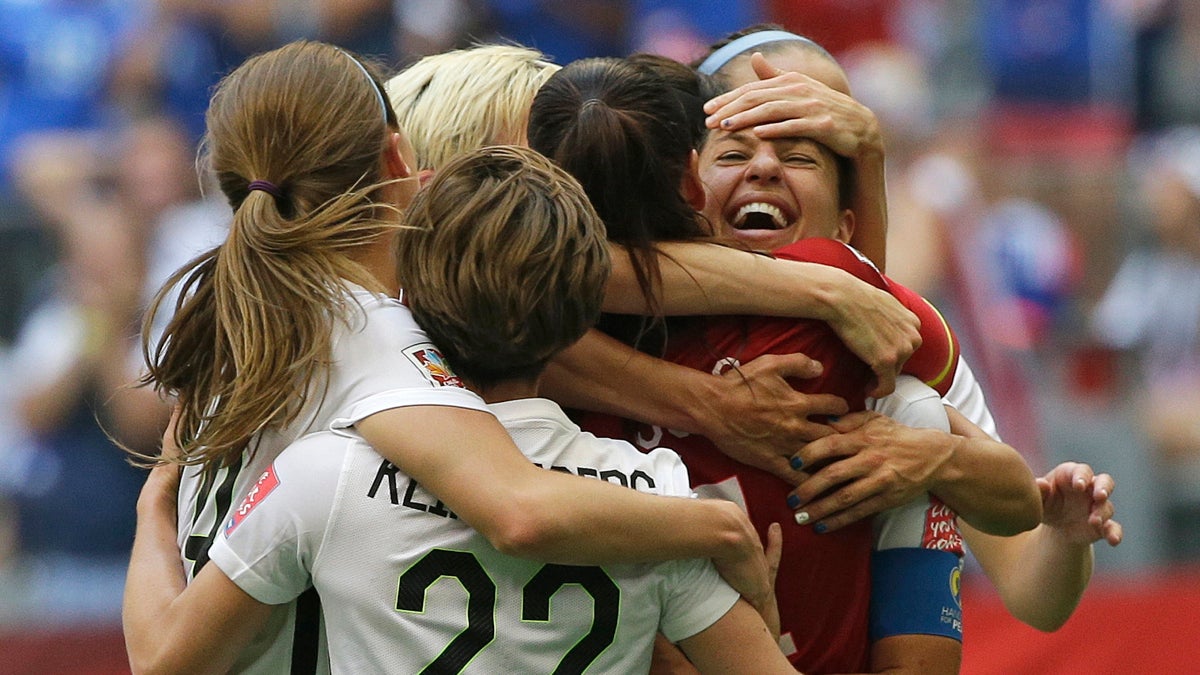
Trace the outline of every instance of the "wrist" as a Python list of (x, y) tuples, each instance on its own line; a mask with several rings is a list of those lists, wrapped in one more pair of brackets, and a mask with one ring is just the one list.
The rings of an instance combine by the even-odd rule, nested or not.
[(698, 371), (694, 371), (698, 374), (693, 379), (694, 385), (688, 387), (680, 408), (681, 424), (675, 428), (681, 431), (698, 434), (718, 443), (723, 434), (723, 411), (733, 409), (726, 403), (729, 393), (722, 378)]
[(882, 136), (879, 131), (878, 125), (875, 125), (867, 135), (863, 142), (858, 145), (858, 152), (854, 159), (859, 163), (882, 163), (886, 155)]
[(709, 504), (712, 510), (712, 523), (716, 524), (711, 530), (716, 533), (715, 548), (709, 557), (718, 563), (735, 564), (752, 558), (757, 551), (758, 539), (745, 514), (737, 504), (721, 499), (704, 499), (705, 503)]
[(161, 464), (152, 469), (139, 495), (135, 508), (139, 520), (161, 518), (169, 519), (173, 527), (177, 514), (178, 484), (178, 474), (180, 467), (174, 464)]
[(848, 272), (832, 266), (809, 263), (791, 263), (805, 266), (800, 282), (810, 298), (808, 313), (801, 316), (826, 322), (835, 327), (845, 319), (844, 309), (846, 305), (844, 298), (847, 280), (853, 278)]
[(968, 449), (969, 439), (950, 433), (939, 433), (941, 459), (937, 464), (932, 473), (930, 491), (946, 501), (944, 496), (939, 492), (950, 488), (962, 480), (967, 475), (961, 465), (961, 461)]
[(1096, 538), (1089, 533), (1082, 533), (1079, 527), (1071, 527), (1067, 523), (1057, 522), (1048, 522), (1044, 520), (1038, 529), (1039, 535), (1046, 547), (1060, 551), (1076, 553), (1091, 548)]

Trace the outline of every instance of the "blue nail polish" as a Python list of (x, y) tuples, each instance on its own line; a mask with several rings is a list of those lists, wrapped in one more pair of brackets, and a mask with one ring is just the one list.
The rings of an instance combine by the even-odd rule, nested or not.
[(813, 527), (815, 533), (820, 534), (824, 534), (828, 529), (827, 525), (823, 523), (816, 523)]
[(790, 466), (795, 470), (800, 470), (804, 465), (803, 461), (799, 456), (795, 456), (790, 459)]
[(801, 504), (800, 498), (793, 494), (789, 494), (787, 498), (787, 503), (788, 507), (793, 509), (798, 508)]

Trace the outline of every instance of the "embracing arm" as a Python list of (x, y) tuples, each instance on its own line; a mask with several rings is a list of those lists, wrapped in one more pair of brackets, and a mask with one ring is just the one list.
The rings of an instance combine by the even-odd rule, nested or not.
[[(841, 460), (822, 467), (796, 489), (794, 503), (807, 520), (831, 531), (889, 508), (911, 501), (923, 492), (933, 493), (967, 522), (984, 531), (1000, 535), (1013, 534), (1034, 528), (1041, 518), (1041, 500), (1030, 469), (1014, 448), (993, 440), (951, 408), (946, 407), (955, 435), (935, 429), (916, 429), (875, 413), (856, 413), (830, 424), (841, 433), (816, 440), (802, 449), (795, 459), (801, 468), (836, 458)], [(842, 488), (809, 504), (812, 499), (839, 484)]]
[(176, 541), (176, 496), (179, 467), (168, 463), (152, 470), (137, 503), (138, 523), (126, 581), (122, 617), (127, 650), (133, 673), (222, 673), (228, 671), (235, 659), (267, 620), (271, 608), (248, 595), (237, 586), (215, 565), (207, 565), (189, 587), (186, 582)]
[[(880, 396), (892, 392), (898, 371), (920, 344), (919, 321), (889, 293), (864, 282), (841, 269), (821, 264), (780, 260), (715, 244), (697, 243), (658, 243), (662, 276), (662, 309), (666, 315), (708, 315), (741, 314), (819, 319), (829, 324), (851, 351), (871, 366), (879, 383), (872, 395)], [(604, 310), (613, 313), (644, 314), (647, 310), (627, 255), (617, 250), (613, 256), (613, 272), (606, 291)]]
[(663, 561), (684, 558), (712, 558), (726, 580), (747, 597), (761, 597), (768, 586), (761, 542), (745, 515), (732, 502), (654, 496), (601, 481), (538, 468), (521, 453), (496, 418), (484, 412), (444, 406), (412, 406), (381, 411), (356, 424), (364, 438), (380, 453), (433, 493), (499, 550), (510, 555), (568, 564), (598, 564)]
[(961, 519), (982, 531), (1001, 536), (1019, 533), (1034, 528), (1042, 517), (1041, 500), (1033, 475), (1026, 462), (1014, 448), (993, 439), (951, 407), (946, 408), (957, 449), (943, 467), (929, 490), (957, 513)]
[(874, 674), (885, 673), (892, 675), (957, 675), (960, 669), (962, 650), (962, 643), (955, 639), (934, 635), (911, 634), (882, 638), (871, 645), (870, 672)]
[(795, 669), (790, 664), (756, 610), (743, 600), (739, 600), (721, 619), (700, 633), (680, 641), (679, 645), (692, 663), (700, 673), (796, 673)]
[(766, 355), (719, 376), (658, 359), (635, 350), (593, 329), (580, 341), (560, 354), (548, 367), (540, 384), (543, 394), (565, 406), (619, 416), (668, 429), (699, 434), (713, 441), (723, 452), (737, 460), (772, 473), (785, 480), (796, 480), (796, 474), (788, 464), (788, 458), (806, 442), (832, 432), (828, 427), (808, 420), (809, 415), (844, 414), (847, 404), (833, 395), (807, 395), (795, 391), (785, 380), (789, 377), (810, 378), (820, 374), (820, 364), (802, 355)]
[(965, 540), (1000, 595), (1008, 611), (1017, 619), (1039, 630), (1050, 632), (1062, 626), (1074, 611), (1090, 579), (1093, 565), (1093, 542), (1103, 539), (1113, 546), (1120, 544), (1123, 534), (1121, 525), (1112, 518), (1115, 509), (1109, 499), (1116, 484), (1108, 474), (1095, 475), (1087, 464), (1063, 463), (1037, 481), (1045, 504), (1043, 522), (1034, 530), (1006, 538), (987, 535), (966, 525), (962, 529)]

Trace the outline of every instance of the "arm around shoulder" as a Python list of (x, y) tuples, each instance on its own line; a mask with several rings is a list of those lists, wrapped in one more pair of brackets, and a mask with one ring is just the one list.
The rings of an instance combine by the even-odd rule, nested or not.
[(178, 466), (164, 465), (153, 469), (138, 501), (138, 524), (127, 577), (122, 616), (126, 645), (132, 671), (136, 673), (224, 673), (268, 617), (271, 607), (253, 599), (239, 588), (214, 565), (207, 565), (189, 587), (186, 583), (176, 542), (176, 512), (174, 492), (177, 488)]
[[(632, 562), (654, 562), (683, 558), (706, 557), (749, 569), (761, 564), (762, 547), (746, 516), (731, 502), (653, 496), (603, 481), (540, 469), (521, 454), (503, 427), (488, 413), (445, 406), (412, 406), (379, 412), (358, 423), (360, 433), (379, 452), (436, 495), (499, 550), (510, 555), (567, 564), (602, 564)], [(766, 579), (752, 581), (766, 585)]]

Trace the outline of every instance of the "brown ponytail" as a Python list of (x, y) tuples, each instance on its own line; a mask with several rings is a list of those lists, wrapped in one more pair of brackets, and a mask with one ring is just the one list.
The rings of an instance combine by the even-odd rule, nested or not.
[[(223, 80), (210, 102), (204, 146), (207, 159), (235, 213), (227, 240), (174, 273), (154, 300), (143, 331), (143, 350), (150, 368), (142, 382), (178, 399), (179, 416), (174, 434), (185, 464), (229, 464), (242, 452), (256, 432), (293, 421), (307, 398), (322, 381), (331, 357), (331, 327), (347, 313), (346, 282), (384, 291), (356, 256), (399, 224), (394, 208), (383, 203), (381, 157), (394, 117), (375, 75), (368, 75), (358, 61), (338, 48), (315, 42), (297, 42), (250, 59)], [(151, 345), (150, 322), (165, 298), (175, 286), (180, 292), (174, 315), (157, 344)], [(268, 188), (249, 189), (252, 181), (262, 181)]]

